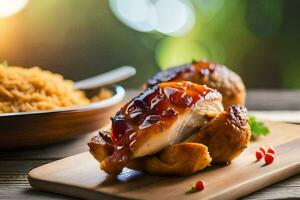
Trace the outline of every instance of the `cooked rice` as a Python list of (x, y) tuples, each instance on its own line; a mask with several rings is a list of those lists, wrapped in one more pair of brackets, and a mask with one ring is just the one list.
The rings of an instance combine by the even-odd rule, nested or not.
[(25, 112), (47, 110), (51, 110), (61, 108), (84, 105), (89, 104), (90, 102), (83, 92), (78, 90), (74, 89), (72, 80), (64, 80), (63, 76), (35, 67), (31, 68), (13, 67), (6, 67), (0, 66), (0, 113), (19, 112)]
[(103, 88), (99, 91), (98, 95), (95, 96), (91, 98), (91, 102), (95, 102), (103, 100), (108, 98), (112, 96), (113, 96), (113, 92), (111, 90), (104, 88)]

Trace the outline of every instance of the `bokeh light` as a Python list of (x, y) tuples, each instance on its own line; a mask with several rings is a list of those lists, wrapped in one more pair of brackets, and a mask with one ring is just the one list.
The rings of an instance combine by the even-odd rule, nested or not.
[(208, 22), (213, 19), (224, 6), (225, 0), (196, 0), (195, 3), (197, 7), (198, 11), (198, 15), (202, 18), (199, 20), (202, 20), (206, 22)]
[(0, 0), (0, 18), (5, 18), (16, 14), (26, 7), (27, 3), (28, 5), (28, 0)]
[[(70, 79), (79, 80), (108, 70), (113, 66), (129, 64), (137, 68), (138, 76), (130, 80), (128, 86), (135, 86), (144, 82), (146, 78), (162, 69), (190, 62), (194, 59), (206, 58), (215, 62), (225, 64), (243, 77), (248, 88), (291, 88), (300, 87), (300, 60), (299, 56), (300, 48), (300, 23), (299, 0), (284, 1), (280, 0), (249, 0), (243, 1), (221, 0), (110, 0), (106, 1), (92, 0), (45, 0), (41, 1), (17, 0), (0, 0), (0, 62), (6, 60), (12, 64), (29, 66), (34, 65), (39, 65), (64, 74)], [(271, 72), (271, 76), (265, 76)]]
[(155, 1), (147, 0), (110, 0), (110, 5), (114, 13), (118, 18), (120, 20), (128, 26), (138, 31), (145, 32), (156, 31), (168, 35), (176, 36), (183, 35), (191, 31), (195, 23), (195, 17), (194, 10), (192, 5), (189, 1), (177, 0), (159, 0)]
[(128, 26), (138, 31), (145, 32), (153, 31), (154, 30), (152, 26), (150, 26), (149, 21), (150, 16), (153, 15), (153, 5), (147, 0), (111, 0), (110, 2), (110, 6), (112, 9), (114, 13), (118, 18), (119, 19)]
[(155, 13), (151, 19), (150, 18), (150, 23), (153, 28), (157, 31), (164, 34), (169, 35), (185, 35), (183, 34), (190, 32), (193, 27), (195, 22), (195, 18), (193, 10), (191, 4), (188, 4), (189, 0), (184, 2), (179, 0), (159, 0), (154, 3), (154, 8)]
[(189, 63), (193, 60), (205, 59), (210, 57), (210, 55), (208, 49), (194, 40), (190, 40), (189, 38), (179, 38), (167, 37), (163, 39), (162, 39), (157, 47), (156, 54), (156, 59), (159, 65), (162, 69), (167, 69), (167, 68), (182, 64)]
[(280, 28), (282, 20), (282, 4), (280, 0), (252, 0), (248, 2), (246, 16), (246, 22), (250, 31), (251, 31), (256, 35), (260, 37), (269, 37), (276, 33)]

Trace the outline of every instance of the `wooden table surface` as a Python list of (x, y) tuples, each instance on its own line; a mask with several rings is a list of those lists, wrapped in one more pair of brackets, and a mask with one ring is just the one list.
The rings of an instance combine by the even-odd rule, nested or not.
[[(83, 137), (66, 142), (50, 146), (26, 150), (10, 151), (0, 151), (0, 199), (28, 199), (32, 200), (39, 199), (44, 199), (48, 200), (53, 199), (74, 199), (69, 197), (32, 190), (27, 180), (27, 174), (31, 169), (50, 162), (88, 150), (86, 143), (95, 133), (90, 133)], [(248, 92), (247, 103), (248, 110), (300, 110), (300, 90), (289, 91), (283, 90), (252, 90)], [(242, 199), (300, 199), (300, 174), (295, 176), (247, 196)], [(131, 96), (137, 91), (129, 91), (128, 95)]]

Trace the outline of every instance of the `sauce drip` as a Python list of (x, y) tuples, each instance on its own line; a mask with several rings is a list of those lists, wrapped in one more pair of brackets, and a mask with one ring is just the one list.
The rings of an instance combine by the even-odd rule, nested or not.
[(152, 127), (153, 126), (158, 126), (165, 124), (171, 123), (176, 120), (177, 117), (191, 107), (200, 100), (205, 100), (206, 98), (211, 98), (213, 93), (217, 93), (216, 91), (205, 86), (200, 85), (185, 81), (181, 82), (166, 82), (147, 89), (137, 97), (133, 99), (124, 106), (121, 109), (112, 120), (111, 138), (114, 144), (118, 146), (128, 146), (134, 143), (139, 132)]

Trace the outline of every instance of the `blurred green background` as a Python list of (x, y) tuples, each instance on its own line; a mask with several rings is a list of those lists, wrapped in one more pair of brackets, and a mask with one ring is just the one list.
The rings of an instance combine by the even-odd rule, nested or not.
[[(152, 75), (161, 69), (189, 62), (193, 59), (201, 59), (206, 58), (226, 65), (241, 75), (248, 88), (300, 88), (300, 0), (190, 0), (138, 0), (46, 0), (0, 0), (0, 62), (6, 60), (10, 65), (29, 66), (39, 66), (63, 74), (69, 79), (78, 80), (92, 76), (122, 65), (131, 65), (137, 68), (137, 76), (126, 82), (126, 86), (133, 87), (142, 84)], [(15, 6), (23, 3), (24, 8), (14, 12), (10, 6)]]

